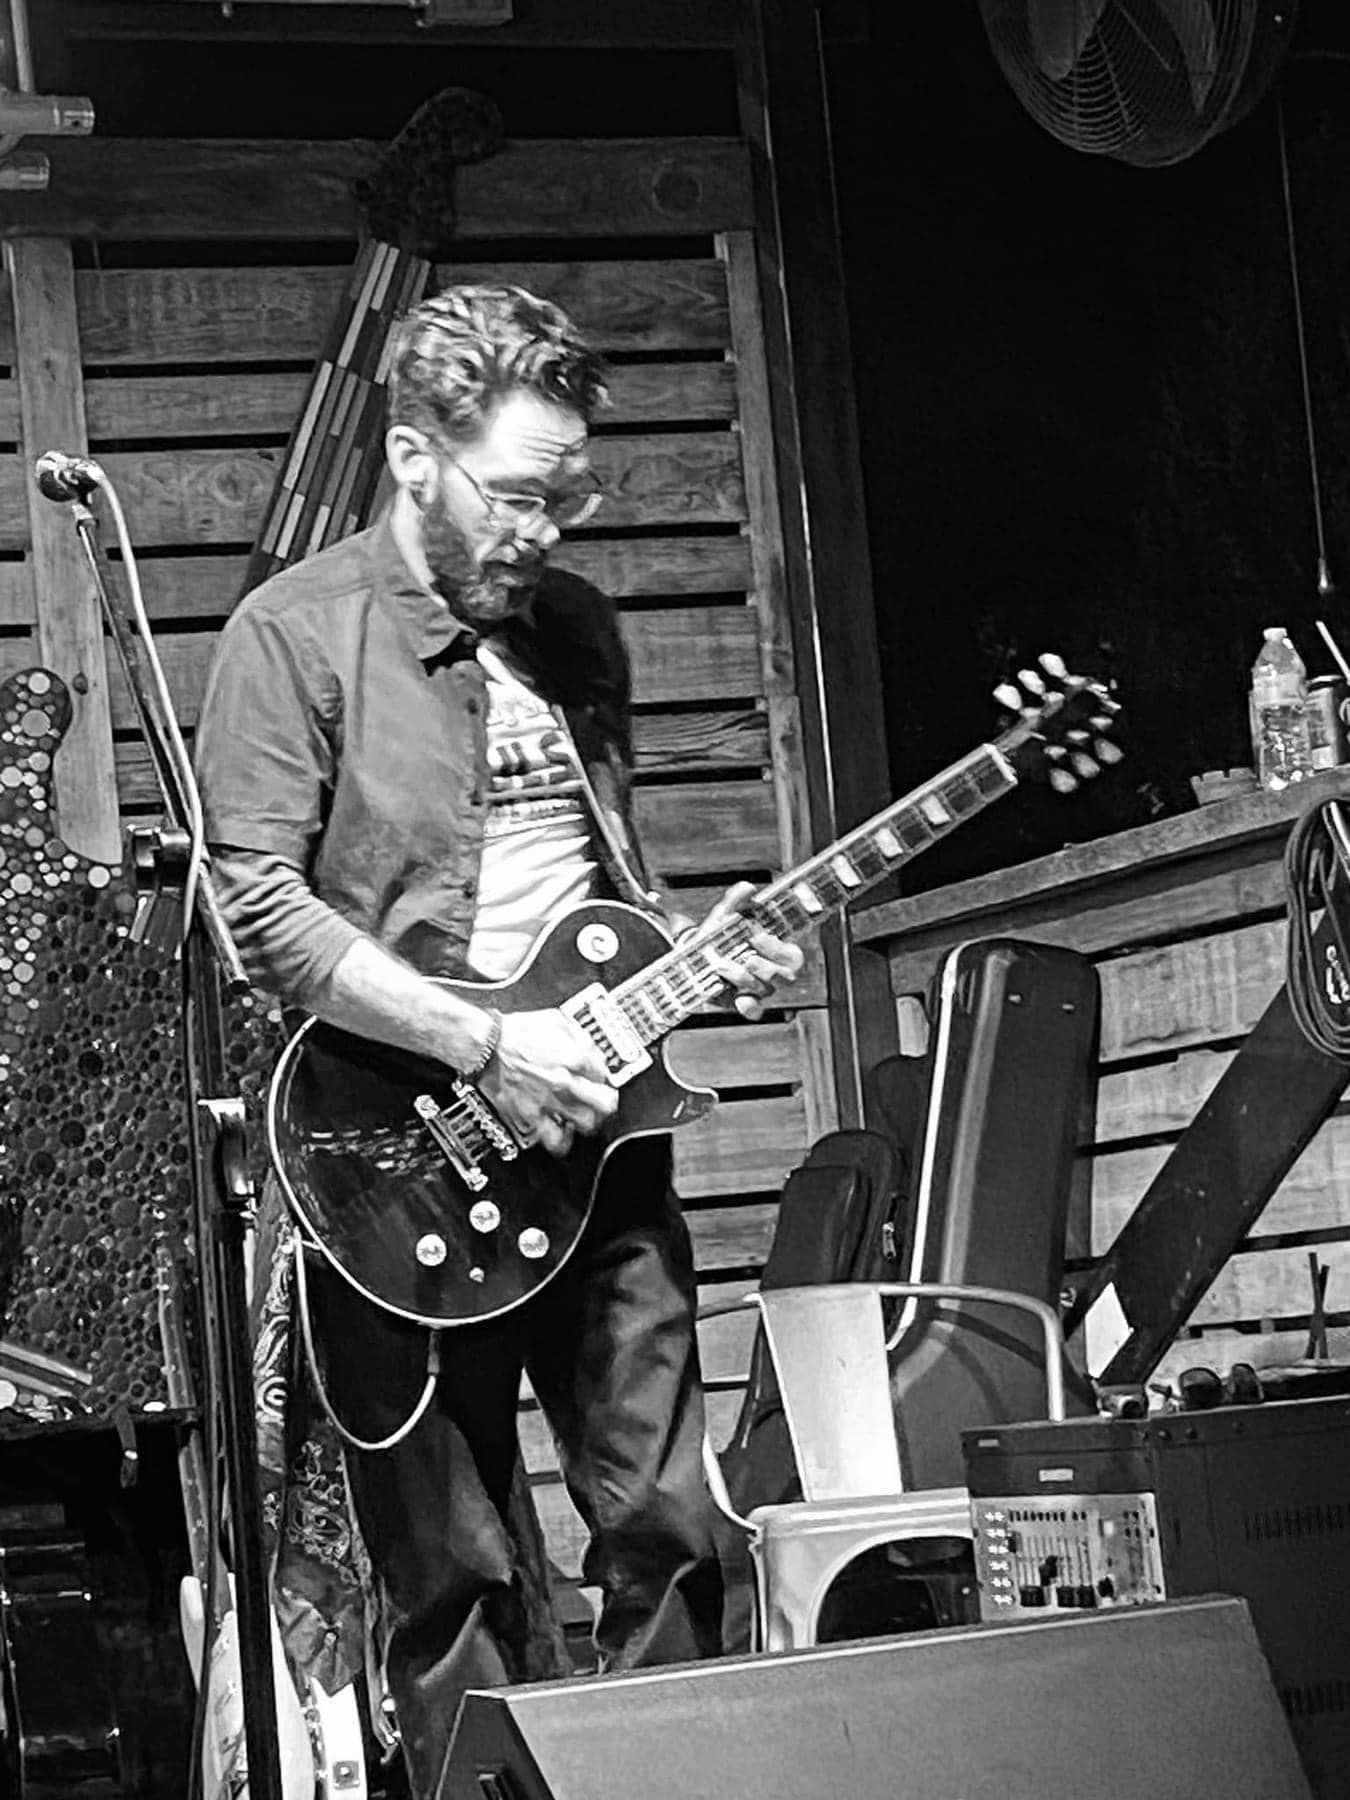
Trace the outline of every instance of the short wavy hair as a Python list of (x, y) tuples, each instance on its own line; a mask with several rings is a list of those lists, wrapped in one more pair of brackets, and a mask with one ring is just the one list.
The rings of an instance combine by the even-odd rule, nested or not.
[(608, 404), (604, 364), (559, 307), (517, 286), (502, 285), (454, 285), (418, 305), (397, 322), (391, 334), (387, 395), (389, 425), (408, 425), (439, 439), (460, 443), (478, 436), (494, 403), (513, 389), (523, 388), (577, 412), (587, 423)]

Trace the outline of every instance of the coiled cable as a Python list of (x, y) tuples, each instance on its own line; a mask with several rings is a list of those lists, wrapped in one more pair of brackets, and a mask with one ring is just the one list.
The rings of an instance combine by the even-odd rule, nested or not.
[[(1286, 987), (1295, 1020), (1310, 1043), (1324, 1055), (1350, 1063), (1350, 942), (1342, 914), (1350, 901), (1350, 834), (1339, 802), (1332, 800), (1308, 809), (1295, 821), (1287, 842), (1284, 860), (1288, 915), (1286, 958)], [(1331, 938), (1319, 947), (1315, 938), (1314, 918), (1320, 911)]]

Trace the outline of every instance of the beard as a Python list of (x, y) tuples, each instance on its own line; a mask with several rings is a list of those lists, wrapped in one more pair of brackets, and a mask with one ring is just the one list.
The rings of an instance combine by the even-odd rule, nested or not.
[(468, 539), (451, 515), (439, 484), (420, 512), (420, 535), (433, 586), (459, 622), (481, 630), (522, 612), (529, 604), (543, 568), (543, 557), (537, 550), (512, 538), (503, 541), (480, 563)]

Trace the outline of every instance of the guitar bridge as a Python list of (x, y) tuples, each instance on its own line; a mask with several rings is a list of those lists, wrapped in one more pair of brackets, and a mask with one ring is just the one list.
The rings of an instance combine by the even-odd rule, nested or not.
[(488, 1176), (479, 1159), (493, 1152), (504, 1161), (511, 1161), (518, 1155), (519, 1145), (490, 1106), (469, 1082), (457, 1079), (452, 1085), (453, 1100), (443, 1109), (429, 1093), (418, 1094), (414, 1102), (414, 1110), (457, 1175), (472, 1192), (479, 1192), (487, 1185)]
[(613, 1086), (622, 1086), (652, 1065), (652, 1059), (635, 1030), (603, 985), (596, 983), (561, 1003), (559, 1009), (581, 1027), (600, 1050)]

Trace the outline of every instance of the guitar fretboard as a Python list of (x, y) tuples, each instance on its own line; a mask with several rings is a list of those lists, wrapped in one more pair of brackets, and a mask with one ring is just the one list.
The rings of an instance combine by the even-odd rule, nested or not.
[(611, 998), (644, 1046), (650, 1046), (721, 995), (729, 984), (717, 961), (740, 963), (752, 952), (752, 935), (757, 926), (782, 939), (796, 940), (1018, 784), (1008, 754), (1031, 734), (1019, 725), (992, 745), (983, 745), (795, 869), (756, 892), (742, 912), (700, 943), (677, 947), (613, 990)]

